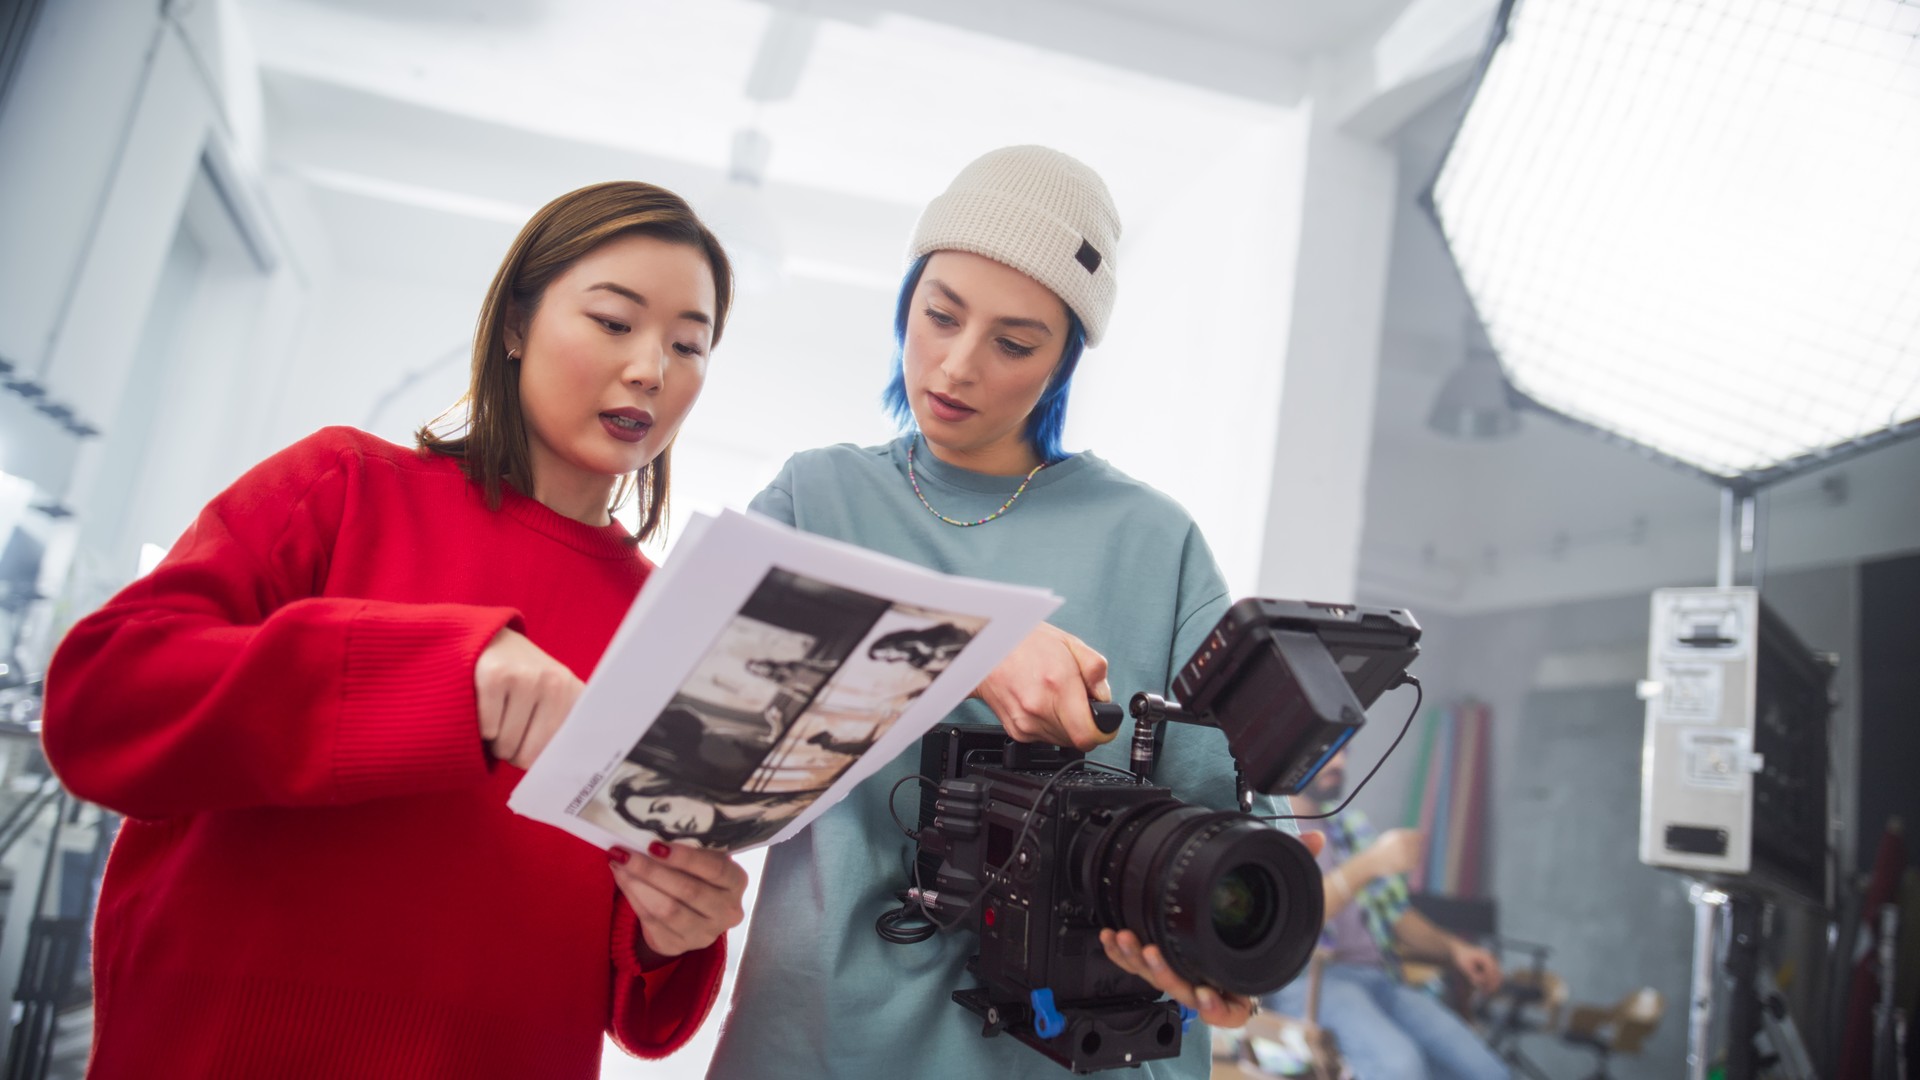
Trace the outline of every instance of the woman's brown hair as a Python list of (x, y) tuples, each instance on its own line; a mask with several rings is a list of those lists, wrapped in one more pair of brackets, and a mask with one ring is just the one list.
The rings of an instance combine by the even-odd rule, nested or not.
[[(518, 389), (519, 366), (508, 356), (508, 320), (530, 321), (549, 284), (580, 259), (615, 237), (638, 234), (686, 245), (704, 254), (713, 274), (716, 307), (712, 341), (717, 346), (726, 322), (732, 293), (732, 269), (720, 242), (682, 198), (660, 187), (636, 181), (616, 181), (585, 187), (558, 197), (534, 214), (514, 241), (493, 280), (480, 313), (475, 334), (468, 392), (443, 418), (466, 407), (465, 425), (445, 436), (433, 430), (439, 418), (415, 432), (419, 448), (460, 458), (465, 475), (483, 488), (488, 507), (499, 509), (503, 481), (525, 495), (532, 492), (531, 458)], [(637, 540), (646, 541), (662, 524), (669, 501), (670, 445), (636, 476), (642, 495)], [(632, 488), (625, 478), (616, 489), (610, 512), (624, 503)]]

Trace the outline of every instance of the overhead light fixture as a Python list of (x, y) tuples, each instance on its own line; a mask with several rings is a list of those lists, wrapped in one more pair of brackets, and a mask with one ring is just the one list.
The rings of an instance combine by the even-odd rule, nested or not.
[(763, 293), (777, 286), (784, 269), (785, 249), (783, 232), (762, 187), (772, 145), (765, 133), (746, 127), (734, 133), (728, 179), (703, 206), (701, 211), (725, 247), (740, 291), (748, 293)]
[[(740, 292), (762, 293), (775, 288), (783, 278), (786, 256), (784, 233), (763, 189), (773, 149), (770, 137), (758, 127), (751, 124), (735, 129), (731, 146), (727, 179), (702, 211), (726, 247)], [(763, 108), (792, 98), (812, 54), (819, 25), (818, 16), (777, 7), (768, 15), (743, 92), (757, 117)]]
[(1461, 363), (1447, 378), (1435, 398), (1428, 416), (1428, 426), (1440, 434), (1459, 439), (1484, 440), (1503, 438), (1518, 432), (1520, 420), (1497, 356), (1483, 338), (1477, 326), (1469, 327), (1469, 343)]
[(1429, 193), (1429, 201), (1513, 388), (1521, 398), (1734, 487), (1753, 487), (1898, 437), (1920, 433), (1920, 223), (1910, 188), (1920, 171), (1920, 5), (1887, 0), (1506, 0), (1468, 108)]

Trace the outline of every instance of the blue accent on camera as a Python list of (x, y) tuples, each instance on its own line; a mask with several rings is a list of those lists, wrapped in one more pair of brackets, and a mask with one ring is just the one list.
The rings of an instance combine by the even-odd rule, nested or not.
[(1198, 1015), (1197, 1011), (1181, 1003), (1178, 1007), (1181, 1017), (1181, 1030), (1184, 1035), (1187, 1032), (1193, 1021)]
[(1339, 752), (1357, 731), (1357, 727), (1347, 729), (1337, 737), (1317, 762), (1305, 774), (1300, 786), (1301, 791), (1311, 781), (1333, 756)]
[(1034, 1021), (1035, 1032), (1043, 1038), (1052, 1038), (1061, 1034), (1066, 1029), (1066, 1021), (1055, 1007), (1052, 990), (1048, 987), (1030, 991), (1030, 1001), (1035, 1014)]

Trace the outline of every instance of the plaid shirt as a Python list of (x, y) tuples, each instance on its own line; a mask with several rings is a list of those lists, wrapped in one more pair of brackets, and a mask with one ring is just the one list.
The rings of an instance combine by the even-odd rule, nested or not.
[[(1410, 906), (1410, 892), (1405, 875), (1394, 874), (1382, 877), (1356, 891), (1351, 902), (1358, 910), (1363, 924), (1377, 947), (1386, 969), (1398, 979), (1401, 975), (1396, 949), (1395, 925)], [(1377, 835), (1362, 812), (1350, 808), (1336, 818), (1318, 822), (1327, 838), (1326, 849), (1319, 858), (1324, 871), (1343, 864), (1374, 841)], [(1330, 930), (1323, 927), (1322, 945), (1335, 947)]]

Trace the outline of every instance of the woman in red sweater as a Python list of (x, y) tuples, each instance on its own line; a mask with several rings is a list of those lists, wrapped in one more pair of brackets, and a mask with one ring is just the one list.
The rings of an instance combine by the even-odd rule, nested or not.
[[(569, 193), (536, 213), (513, 244), (481, 309), (463, 426), (449, 435), (423, 428), (411, 449), (345, 427), (322, 430), (255, 466), (203, 510), (159, 567), (71, 629), (47, 677), (44, 749), (71, 791), (128, 816), (107, 868), (96, 927), (94, 1077), (593, 1077), (605, 1030), (633, 1054), (659, 1057), (683, 1043), (711, 1008), (724, 966), (724, 932), (739, 922), (745, 873), (725, 855), (679, 844), (608, 854), (507, 810), (506, 796), (562, 720), (652, 567), (634, 546), (658, 527), (667, 502), (670, 442), (698, 394), (730, 305), (731, 271), (720, 245), (677, 195), (640, 183), (608, 183)], [(610, 513), (636, 487), (643, 524), (636, 539)]]

